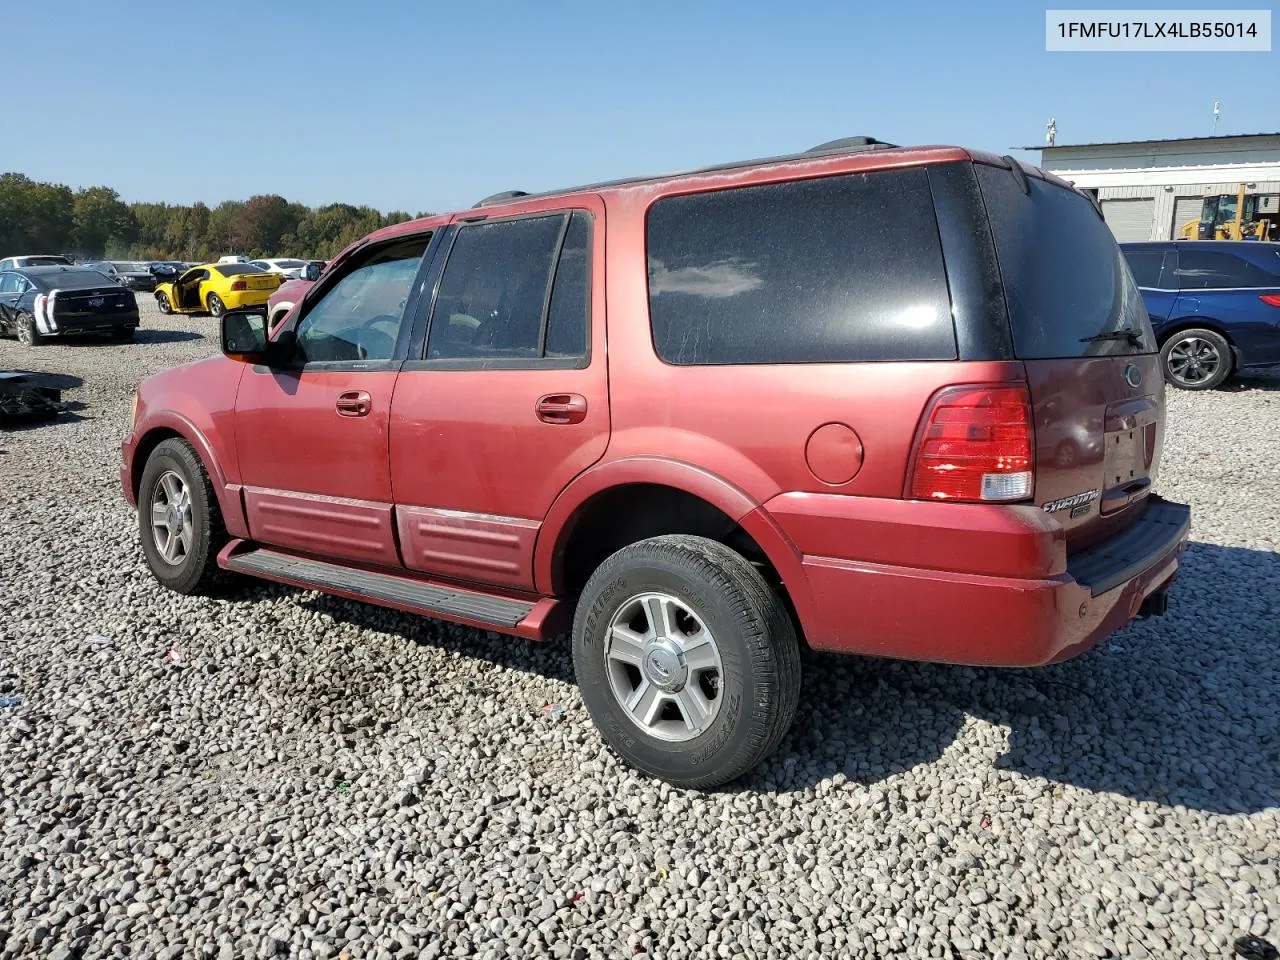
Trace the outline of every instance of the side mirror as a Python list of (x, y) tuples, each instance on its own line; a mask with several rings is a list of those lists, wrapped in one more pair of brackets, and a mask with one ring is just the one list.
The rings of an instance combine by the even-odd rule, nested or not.
[(221, 318), (220, 324), (222, 353), (231, 358), (246, 363), (261, 363), (265, 361), (268, 350), (267, 316), (265, 310), (260, 309), (228, 310)]
[(321, 268), (318, 264), (312, 263), (307, 263), (303, 271), (303, 278), (313, 282), (319, 279), (321, 272)]

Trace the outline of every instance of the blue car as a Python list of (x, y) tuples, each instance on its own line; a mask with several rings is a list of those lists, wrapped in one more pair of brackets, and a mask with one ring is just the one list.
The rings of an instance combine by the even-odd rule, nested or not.
[(1201, 391), (1219, 386), (1236, 370), (1280, 364), (1280, 243), (1252, 241), (1172, 241), (1120, 244), (1143, 298), (1159, 344), (1166, 380), (1178, 388)]

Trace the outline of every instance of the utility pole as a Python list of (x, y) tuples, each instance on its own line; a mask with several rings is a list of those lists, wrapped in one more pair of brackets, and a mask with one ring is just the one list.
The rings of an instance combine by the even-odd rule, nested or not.
[(1220, 101), (1215, 100), (1213, 106), (1213, 117), (1212, 136), (1216, 136), (1219, 118), (1220, 108)]
[(1054, 146), (1056, 138), (1056, 119), (1050, 118), (1046, 125), (1046, 144), (1051, 147)]

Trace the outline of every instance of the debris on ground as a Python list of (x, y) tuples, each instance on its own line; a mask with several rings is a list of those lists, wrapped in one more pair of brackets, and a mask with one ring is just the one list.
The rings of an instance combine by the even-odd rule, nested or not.
[(0, 370), (0, 427), (23, 422), (53, 419), (67, 407), (61, 400), (61, 391), (46, 384), (40, 375), (18, 370)]
[(21, 704), (21, 695), (12, 695), (8, 696), (0, 697), (0, 709), (16, 707)]
[(112, 638), (105, 636), (95, 634), (91, 634), (85, 638), (85, 644), (92, 652), (96, 652), (112, 646), (114, 642)]
[(173, 644), (167, 652), (164, 658), (166, 661), (180, 666), (183, 660), (183, 654), (179, 645)]
[(565, 717), (567, 711), (563, 704), (556, 703), (545, 705), (542, 709), (542, 714), (552, 720), (559, 720)]

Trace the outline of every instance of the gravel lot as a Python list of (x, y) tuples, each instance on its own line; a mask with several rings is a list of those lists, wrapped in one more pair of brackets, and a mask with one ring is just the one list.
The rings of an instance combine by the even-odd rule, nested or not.
[(0, 341), (0, 364), (83, 378), (66, 396), (80, 408), (54, 424), (0, 434), (0, 698), (21, 697), (0, 710), (0, 957), (633, 957), (1222, 957), (1247, 933), (1280, 943), (1280, 437), (1280, 379), (1252, 378), (1210, 395), (1174, 394), (1160, 488), (1195, 507), (1193, 543), (1168, 616), (1130, 627), (1092, 654), (1044, 671), (973, 670), (809, 656), (800, 719), (778, 754), (743, 784), (701, 796), (637, 778), (602, 748), (573, 685), (568, 644), (534, 645), (281, 587), (251, 584), (224, 599), (187, 599), (161, 591), (144, 567), (132, 514), (118, 494), (118, 451), (134, 383), (146, 374), (217, 350), (213, 320), (159, 316), (144, 296), (144, 325), (135, 344), (87, 342), (28, 349)]

